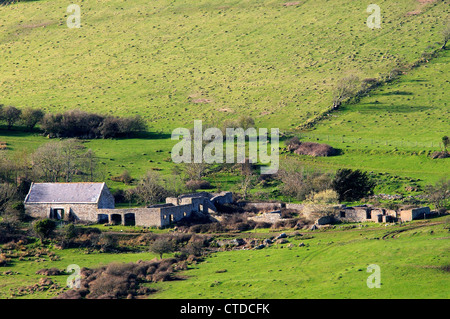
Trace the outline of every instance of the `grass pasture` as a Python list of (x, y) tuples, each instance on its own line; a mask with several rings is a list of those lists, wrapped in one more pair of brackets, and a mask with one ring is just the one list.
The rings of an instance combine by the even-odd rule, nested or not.
[[(417, 0), (385, 1), (378, 3), (382, 10), (382, 29), (371, 29), (366, 26), (368, 1), (301, 1), (295, 6), (283, 6), (284, 2), (277, 0), (232, 1), (167, 1), (84, 1), (81, 5), (81, 29), (69, 29), (66, 25), (68, 2), (61, 0), (41, 0), (0, 7), (0, 47), (3, 62), (0, 66), (0, 103), (23, 107), (39, 107), (51, 112), (78, 109), (119, 116), (141, 114), (156, 131), (169, 132), (178, 126), (191, 127), (194, 119), (215, 123), (244, 114), (254, 117), (258, 126), (291, 129), (331, 106), (332, 89), (339, 79), (351, 72), (363, 78), (376, 77), (403, 63), (412, 63), (429, 47), (442, 40), (441, 33), (448, 11), (447, 2), (435, 1), (422, 5)], [(420, 14), (408, 14), (420, 8)]]
[[(210, 254), (203, 261), (193, 264), (186, 270), (174, 273), (180, 280), (144, 284), (158, 291), (149, 298), (164, 299), (226, 299), (230, 298), (257, 299), (265, 298), (274, 299), (344, 298), (353, 299), (367, 298), (388, 299), (442, 299), (450, 297), (448, 268), (450, 264), (449, 253), (449, 216), (389, 226), (374, 223), (356, 224), (340, 224), (334, 229), (323, 231), (300, 231), (301, 237), (291, 230), (287, 231), (289, 244), (277, 244), (258, 250), (244, 250), (222, 251)], [(148, 252), (126, 253), (87, 253), (82, 249), (69, 249), (59, 250), (50, 248), (59, 258), (51, 262), (45, 255), (21, 260), (13, 258), (11, 264), (0, 268), (0, 298), (11, 298), (19, 288), (33, 285), (46, 276), (34, 274), (41, 269), (54, 267), (62, 270), (71, 264), (89, 268), (96, 268), (109, 263), (124, 263), (155, 259), (155, 255)], [(282, 230), (259, 229), (236, 234), (240, 237), (261, 239), (279, 235)], [(378, 265), (380, 269), (381, 288), (367, 288), (367, 278), (372, 274), (367, 272), (367, 267), (372, 264)], [(52, 298), (58, 294), (59, 289), (25, 294), (14, 298)], [(48, 276), (62, 288), (66, 283), (68, 275)], [(299, 243), (304, 243), (305, 247), (299, 247)], [(14, 274), (5, 275), (8, 270)], [(218, 237), (229, 238), (224, 234)]]
[[(206, 298), (220, 299), (229, 298), (248, 298), (301, 299), (305, 298), (398, 299), (410, 298), (439, 299), (450, 297), (450, 274), (442, 268), (450, 263), (448, 229), (444, 229), (444, 224), (434, 224), (437, 219), (424, 224), (415, 222), (406, 226), (374, 226), (369, 223), (368, 227), (302, 234), (313, 235), (313, 239), (303, 239), (299, 237), (288, 238), (293, 247), (288, 249), (287, 244), (277, 245), (259, 250), (243, 250), (222, 252), (212, 255), (192, 269), (185, 272), (187, 280), (159, 283), (152, 286), (159, 290), (152, 298), (183, 298), (187, 299)], [(380, 266), (381, 280), (381, 288), (368, 288), (366, 282), (371, 273), (367, 273), (367, 268), (371, 263)], [(297, 247), (301, 242), (305, 243), (306, 247)], [(272, 233), (265, 236), (275, 236), (279, 233)]]

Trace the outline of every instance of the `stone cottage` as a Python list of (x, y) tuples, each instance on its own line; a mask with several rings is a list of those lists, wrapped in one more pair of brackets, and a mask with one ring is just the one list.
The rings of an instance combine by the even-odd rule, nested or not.
[(25, 210), (30, 216), (40, 218), (48, 218), (62, 220), (81, 220), (97, 222), (99, 209), (114, 209), (115, 205), (114, 198), (105, 183), (33, 183), (24, 201)]

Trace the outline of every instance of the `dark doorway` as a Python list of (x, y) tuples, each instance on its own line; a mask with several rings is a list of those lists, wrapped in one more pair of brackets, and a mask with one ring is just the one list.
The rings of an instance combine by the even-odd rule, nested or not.
[(106, 214), (98, 214), (98, 223), (103, 224), (108, 223), (109, 221), (108, 215)]
[(119, 225), (122, 224), (122, 216), (119, 214), (112, 214), (111, 217), (111, 223), (115, 225)]
[(64, 209), (60, 208), (52, 208), (50, 212), (50, 219), (55, 219), (57, 220), (64, 219)]
[(135, 226), (135, 214), (133, 213), (128, 213), (124, 215), (124, 224), (127, 226)]

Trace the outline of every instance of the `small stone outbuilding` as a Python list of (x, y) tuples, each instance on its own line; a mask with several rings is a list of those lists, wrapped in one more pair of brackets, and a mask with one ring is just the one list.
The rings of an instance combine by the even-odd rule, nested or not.
[(115, 205), (114, 198), (105, 183), (33, 183), (24, 201), (25, 210), (30, 216), (40, 218), (48, 218), (60, 220), (82, 220), (94, 222), (98, 222), (98, 209), (114, 209)]

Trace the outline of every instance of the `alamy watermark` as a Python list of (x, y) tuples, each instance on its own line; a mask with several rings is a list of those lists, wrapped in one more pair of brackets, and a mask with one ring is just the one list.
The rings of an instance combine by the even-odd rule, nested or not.
[(367, 8), (367, 13), (371, 13), (371, 15), (367, 18), (367, 22), (366, 23), (368, 27), (372, 29), (377, 28), (381, 28), (381, 8), (376, 4), (370, 4)]
[[(245, 163), (246, 159), (246, 142), (248, 139), (248, 161), (251, 163), (259, 163), (264, 164), (261, 168), (261, 174), (274, 174), (278, 171), (279, 165), (279, 128), (270, 128), (270, 144), (268, 139), (269, 135), (269, 130), (266, 128), (254, 129), (256, 128), (249, 128), (245, 130), (242, 128), (226, 128), (225, 133), (225, 157), (224, 154), (224, 136), (222, 131), (218, 128), (208, 128), (203, 131), (203, 125), (201, 120), (195, 120), (193, 134), (186, 128), (177, 128), (172, 133), (172, 140), (180, 140), (172, 149), (171, 155), (173, 163), (206, 163), (211, 164), (216, 163), (220, 164), (225, 162), (230, 164), (237, 163)], [(206, 145), (204, 141), (209, 141)], [(268, 150), (270, 147), (270, 155)]]
[(379, 266), (375, 264), (370, 264), (367, 268), (367, 272), (370, 273), (372, 273), (367, 279), (366, 283), (368, 288), (381, 288), (381, 270)]
[(81, 9), (79, 5), (75, 4), (72, 4), (67, 7), (67, 13), (72, 13), (72, 14), (68, 16), (66, 23), (68, 28), (80, 28), (81, 26)]
[(71, 288), (75, 288), (79, 289), (81, 286), (81, 275), (80, 273), (81, 271), (79, 266), (75, 264), (72, 264), (67, 267), (66, 272), (69, 273), (73, 271), (73, 274), (72, 274), (67, 278), (66, 283), (67, 287)]

